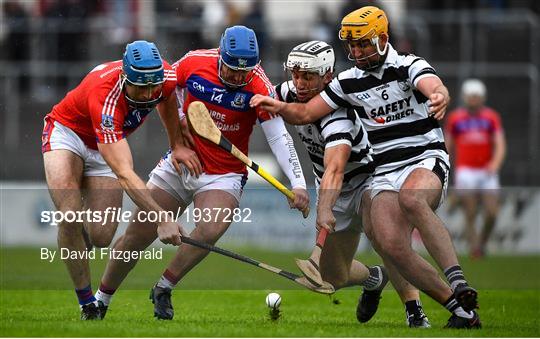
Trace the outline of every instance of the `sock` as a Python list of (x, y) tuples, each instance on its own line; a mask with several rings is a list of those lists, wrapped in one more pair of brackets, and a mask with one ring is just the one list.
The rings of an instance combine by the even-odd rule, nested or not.
[(96, 300), (100, 301), (106, 306), (108, 306), (116, 290), (117, 289), (112, 289), (101, 283), (99, 288), (95, 296)]
[(85, 305), (96, 301), (91, 288), (91, 285), (88, 285), (88, 286), (82, 289), (75, 289), (76, 294), (78, 299), (79, 305)]
[(380, 271), (380, 268), (376, 267), (371, 267), (369, 268), (368, 268), (370, 273), (369, 277), (364, 281), (363, 281), (361, 285), (365, 288), (363, 289), (370, 291), (375, 290), (379, 288), (382, 282), (382, 275)]
[(457, 301), (454, 296), (451, 296), (443, 305), (444, 307), (452, 313), (459, 307), (460, 307)]
[(422, 305), (420, 301), (421, 300), (411, 300), (406, 302), (405, 303), (405, 308), (408, 315), (415, 314), (422, 314)]
[(166, 269), (157, 284), (158, 287), (172, 289), (175, 287), (179, 280), (179, 279), (172, 274), (168, 269)]
[(449, 283), (452, 290), (454, 291), (457, 286), (461, 284), (463, 284), (468, 285), (466, 280), (465, 279), (464, 274), (460, 266), (461, 265), (454, 265), (444, 270), (444, 273)]

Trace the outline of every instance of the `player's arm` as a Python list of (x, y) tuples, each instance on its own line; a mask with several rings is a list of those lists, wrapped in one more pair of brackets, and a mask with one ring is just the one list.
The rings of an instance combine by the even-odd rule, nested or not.
[(430, 100), (430, 113), (434, 118), (438, 120), (442, 120), (445, 116), (446, 110), (450, 102), (450, 96), (448, 90), (444, 85), (439, 77), (434, 75), (421, 78), (416, 85), (416, 88), (425, 96)]
[(295, 194), (295, 199), (291, 204), (291, 206), (298, 209), (303, 212), (308, 210), (309, 206), (309, 196), (306, 189), (306, 183), (298, 156), (292, 138), (285, 127), (282, 118), (278, 116), (272, 119), (267, 120), (261, 123), (262, 128), (270, 147), (280, 166), (283, 171), (287, 176), (291, 184), (292, 189)]
[(169, 216), (164, 211), (152, 197), (145, 184), (133, 170), (133, 164), (132, 155), (126, 139), (122, 139), (114, 143), (98, 143), (98, 147), (99, 151), (109, 166), (117, 176), (120, 184), (137, 206), (146, 211), (152, 211), (157, 212), (161, 219), (158, 223), (158, 236), (162, 242), (177, 245), (181, 244), (180, 237), (180, 233), (185, 233), (181, 227)]
[(444, 130), (444, 137), (445, 145), (449, 155), (450, 155), (452, 159), (452, 156), (454, 150), (454, 146), (453, 133), (452, 133), (454, 121), (453, 116), (451, 113), (450, 116), (446, 123)]
[(335, 226), (336, 220), (333, 214), (332, 210), (340, 194), (343, 181), (345, 168), (351, 152), (351, 146), (348, 144), (338, 144), (338, 145), (325, 149), (324, 160), (324, 164), (325, 170), (320, 184), (319, 193), (319, 198), (317, 208), (317, 228), (323, 227), (332, 232)]
[(250, 99), (250, 107), (260, 107), (261, 109), (274, 114), (280, 114), (286, 122), (295, 125), (302, 125), (313, 122), (325, 116), (334, 110), (321, 98), (319, 94), (306, 103), (288, 103), (276, 100), (268, 96), (257, 94)]
[(173, 92), (167, 99), (158, 105), (158, 111), (162, 122), (166, 130), (171, 150), (171, 162), (180, 176), (182, 172), (178, 163), (184, 164), (191, 174), (197, 177), (202, 173), (202, 166), (195, 152), (191, 149), (185, 146), (183, 142), (183, 138), (180, 121), (178, 114), (177, 100), (175, 95)]
[(506, 148), (507, 148), (505, 136), (502, 129), (494, 134), (493, 147), (494, 147), (493, 152), (493, 156), (488, 168), (491, 172), (496, 173), (500, 170), (506, 155)]

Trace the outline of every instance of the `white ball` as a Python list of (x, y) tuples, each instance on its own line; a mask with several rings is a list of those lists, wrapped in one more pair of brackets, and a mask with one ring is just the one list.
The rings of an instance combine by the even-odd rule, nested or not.
[(273, 293), (269, 293), (266, 297), (266, 303), (268, 307), (274, 309), (278, 309), (281, 303), (281, 296), (277, 293), (271, 292)]

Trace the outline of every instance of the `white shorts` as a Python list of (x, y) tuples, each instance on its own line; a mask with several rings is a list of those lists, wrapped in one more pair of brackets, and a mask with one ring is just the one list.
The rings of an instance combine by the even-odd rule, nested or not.
[(438, 176), (442, 184), (442, 191), (441, 198), (439, 202), (439, 206), (444, 202), (448, 185), (448, 178), (449, 166), (442, 160), (438, 158), (428, 158), (419, 162), (385, 174), (379, 175), (374, 175), (371, 187), (371, 197), (372, 199), (378, 194), (383, 191), (392, 191), (399, 192), (405, 181), (412, 171), (418, 168), (424, 168), (432, 171)]
[[(341, 192), (332, 210), (336, 220), (335, 231), (340, 231), (348, 229), (354, 230), (360, 232), (363, 230), (362, 224), (361, 211), (362, 196), (369, 188), (373, 177), (369, 176), (355, 189)], [(319, 188), (316, 181), (317, 187), (317, 201), (318, 199)]]
[(79, 156), (84, 161), (83, 176), (88, 177), (93, 177), (102, 176), (116, 178), (117, 177), (98, 151), (89, 148), (73, 130), (52, 119), (46, 118), (44, 130), (42, 136), (42, 152), (44, 153), (53, 150), (68, 150)]
[(479, 169), (464, 167), (458, 167), (455, 172), (455, 188), (459, 190), (497, 190), (500, 188), (499, 177), (497, 173), (491, 173), (484, 169)]
[(247, 180), (247, 175), (237, 173), (217, 174), (213, 175), (203, 173), (197, 178), (191, 175), (186, 167), (181, 164), (182, 176), (179, 175), (171, 162), (171, 153), (169, 150), (149, 175), (149, 182), (164, 190), (174, 197), (179, 201), (188, 205), (193, 201), (193, 197), (198, 193), (210, 190), (221, 190), (230, 193), (239, 203), (243, 190), (243, 188)]

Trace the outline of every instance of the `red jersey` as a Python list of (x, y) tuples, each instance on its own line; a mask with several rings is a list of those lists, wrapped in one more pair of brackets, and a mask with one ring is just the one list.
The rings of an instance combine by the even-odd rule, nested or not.
[(493, 146), (495, 134), (503, 132), (501, 121), (498, 113), (492, 109), (487, 107), (483, 107), (475, 114), (470, 114), (465, 108), (459, 108), (450, 113), (448, 122), (445, 127), (448, 136), (453, 139), (455, 147), (455, 167), (485, 168), (492, 158), (493, 154)]
[[(125, 98), (120, 75), (122, 71), (122, 60), (97, 65), (82, 81), (76, 88), (67, 93), (60, 103), (54, 106), (51, 112), (45, 118), (52, 119), (73, 130), (89, 148), (97, 150), (97, 143), (114, 143), (126, 137), (141, 125), (152, 109), (137, 109), (130, 106)], [(162, 90), (163, 100), (174, 93), (176, 82), (176, 75), (169, 64), (163, 60), (164, 68), (164, 81)]]
[[(275, 97), (274, 88), (259, 64), (253, 71), (253, 79), (249, 84), (236, 90), (229, 89), (222, 84), (218, 77), (218, 66), (219, 54), (217, 49), (191, 51), (173, 65), (178, 81), (178, 86), (185, 89), (186, 95), (183, 107), (184, 113), (192, 101), (200, 101), (204, 103), (215, 123), (225, 137), (245, 154), (248, 154), (249, 137), (257, 120), (261, 122), (271, 119), (275, 116), (258, 108), (251, 108), (248, 103), (253, 95), (258, 94)], [(194, 134), (195, 150), (203, 166), (204, 171), (209, 174), (246, 173), (247, 169), (244, 164), (229, 153), (216, 145)]]

